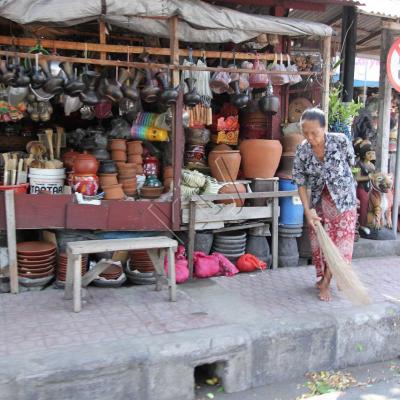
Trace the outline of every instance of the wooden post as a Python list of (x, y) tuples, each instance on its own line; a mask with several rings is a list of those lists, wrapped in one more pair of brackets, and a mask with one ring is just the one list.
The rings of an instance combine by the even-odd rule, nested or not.
[[(274, 197), (273, 200), (272, 231), (272, 269), (278, 269), (278, 243), (279, 239), (278, 234), (279, 236), (278, 222), (280, 211), (279, 205), (279, 201), (277, 197)], [(275, 192), (279, 191), (279, 181), (277, 178), (273, 183), (273, 191)]]
[(321, 105), (326, 117), (326, 121), (328, 121), (329, 101), (329, 95), (330, 77), (331, 71), (330, 67), (331, 61), (331, 37), (324, 37), (323, 44), (323, 80), (322, 99), (322, 103)]
[[(99, 23), (99, 38), (100, 44), (105, 45), (106, 43), (106, 26), (104, 21), (103, 18), (100, 18)], [(102, 60), (106, 60), (107, 58), (107, 53), (105, 52), (101, 52), (100, 55), (100, 59)]]
[(189, 206), (189, 216), (188, 239), (188, 263), (190, 275), (190, 279), (194, 278), (193, 277), (193, 268), (194, 262), (193, 257), (195, 242), (196, 230), (195, 232), (196, 216), (196, 202), (191, 200), (190, 199)]
[(390, 115), (391, 103), (392, 89), (387, 77), (386, 64), (386, 58), (393, 41), (393, 33), (388, 29), (382, 29), (381, 38), (380, 67), (379, 99), (379, 105), (378, 126), (376, 150), (376, 167), (377, 171), (388, 172), (389, 145), (390, 125)]
[(9, 271), (10, 287), (11, 293), (15, 293), (15, 294), (19, 292), (18, 275), (17, 255), (16, 238), (15, 210), (14, 195), (14, 190), (7, 190), (5, 193), (5, 204), (6, 214), (7, 234), (8, 252), (9, 266)]

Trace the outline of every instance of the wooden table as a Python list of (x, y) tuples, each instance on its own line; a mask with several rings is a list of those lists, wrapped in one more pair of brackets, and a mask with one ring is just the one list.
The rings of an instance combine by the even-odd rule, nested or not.
[(125, 239), (114, 239), (83, 241), (72, 242), (67, 244), (67, 253), (68, 257), (67, 272), (64, 295), (64, 299), (73, 299), (73, 308), (75, 312), (81, 312), (81, 291), (82, 283), (87, 283), (100, 274), (108, 267), (108, 263), (99, 262), (94, 269), (81, 276), (81, 265), (82, 255), (101, 252), (112, 252), (120, 250), (146, 250), (153, 263), (155, 268), (156, 284), (156, 290), (161, 290), (162, 280), (164, 273), (164, 260), (166, 254), (168, 259), (168, 277), (169, 295), (170, 301), (176, 301), (175, 253), (178, 245), (177, 241), (166, 237), (152, 237)]

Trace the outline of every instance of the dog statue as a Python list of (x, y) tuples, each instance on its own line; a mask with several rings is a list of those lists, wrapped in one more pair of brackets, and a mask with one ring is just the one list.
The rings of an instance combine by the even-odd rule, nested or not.
[(393, 175), (380, 172), (377, 172), (370, 174), (371, 189), (368, 198), (368, 206), (367, 223), (369, 228), (377, 230), (384, 228), (392, 229), (392, 217), (393, 195), (392, 188), (393, 190)]

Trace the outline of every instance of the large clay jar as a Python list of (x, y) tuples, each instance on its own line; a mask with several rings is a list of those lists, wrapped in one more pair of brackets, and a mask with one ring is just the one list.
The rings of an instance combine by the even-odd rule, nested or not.
[(129, 156), (130, 155), (142, 155), (143, 153), (143, 149), (142, 142), (140, 141), (129, 141), (131, 142), (127, 142), (127, 147)]
[(283, 149), (283, 153), (289, 155), (294, 155), (297, 149), (297, 146), (302, 143), (303, 140), (305, 139), (303, 135), (296, 133), (292, 133), (294, 134), (289, 134), (282, 137), (281, 141)]
[(97, 159), (92, 155), (88, 154), (85, 152), (86, 153), (79, 154), (75, 159), (73, 165), (73, 169), (76, 175), (77, 174), (83, 174), (87, 175), (92, 174), (96, 174), (99, 166), (99, 163)]
[[(221, 194), (237, 194), (246, 193), (246, 187), (244, 184), (238, 183), (231, 183), (233, 184), (228, 184), (223, 186), (219, 191), (218, 193)], [(220, 203), (227, 204), (235, 203), (238, 207), (244, 206), (245, 200), (246, 199), (233, 199), (231, 200), (222, 200), (216, 201), (216, 203)]]
[(274, 177), (276, 171), (278, 167), (282, 153), (282, 146), (279, 140), (255, 139), (249, 139), (241, 142), (240, 147), (240, 152), (242, 156), (242, 164), (244, 176), (247, 178), (259, 178), (266, 179)]
[(211, 175), (219, 181), (222, 182), (229, 182), (233, 181), (237, 178), (241, 160), (241, 156), (239, 150), (214, 150), (210, 152), (208, 157), (208, 161), (211, 171)]
[(71, 150), (67, 152), (62, 156), (63, 164), (64, 162), (64, 167), (69, 171), (73, 170), (74, 160), (75, 162), (76, 157), (80, 155), (81, 154), (75, 151)]

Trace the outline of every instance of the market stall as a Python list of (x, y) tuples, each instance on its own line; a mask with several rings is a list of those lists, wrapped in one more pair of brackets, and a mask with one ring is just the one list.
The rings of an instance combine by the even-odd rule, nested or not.
[[(2, 16), (43, 37), (32, 38), (27, 35), (0, 36), (0, 66), (4, 100), (0, 111), (4, 136), (0, 138), (2, 191), (14, 190), (15, 229), (73, 229), (123, 231), (179, 231), (211, 229), (232, 229), (232, 224), (255, 220), (262, 225), (270, 221), (273, 225), (274, 251), (277, 251), (278, 197), (295, 195), (295, 188), (279, 189), (276, 177), (290, 181), (294, 151), (301, 138), (298, 123), (302, 110), (315, 104), (327, 108), (330, 74), (330, 28), (324, 25), (283, 18), (250, 15), (196, 1), (151, 1), (101, 3), (72, 1), (66, 4), (53, 0), (42, 6), (39, 14), (34, 7), (26, 9), (20, 1), (0, 6)], [(304, 56), (293, 50), (293, 45), (299, 36), (321, 37), (320, 51), (313, 56)], [(5, 197), (0, 195), (0, 229), (6, 229), (7, 219)], [(98, 42), (93, 44), (93, 20), (98, 26)], [(232, 217), (232, 209), (243, 209), (243, 215)], [(129, 30), (140, 36), (133, 40), (125, 35)], [(209, 211), (192, 213), (198, 207), (209, 207)], [(158, 36), (152, 44), (147, 35)], [(218, 218), (203, 217), (214, 213)], [(281, 123), (285, 133), (281, 139)], [(257, 198), (265, 203), (256, 205)]]

